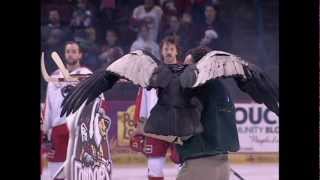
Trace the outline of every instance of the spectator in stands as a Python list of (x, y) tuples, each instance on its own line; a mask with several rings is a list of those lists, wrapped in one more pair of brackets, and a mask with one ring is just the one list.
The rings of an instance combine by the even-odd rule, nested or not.
[[(60, 30), (59, 32), (63, 38), (63, 41), (69, 40), (71, 39), (70, 35), (70, 31), (68, 27), (64, 25), (63, 24), (60, 17), (60, 13), (59, 13), (58, 9), (51, 9), (48, 13), (48, 24), (45, 25), (41, 27), (41, 31), (42, 41), (43, 43), (47, 43), (46, 42), (50, 36), (52, 30), (56, 30), (57, 31), (53, 33), (56, 34), (58, 30)], [(50, 42), (52, 40), (51, 38)]]
[(91, 52), (95, 54), (98, 54), (100, 50), (100, 47), (97, 45), (96, 40), (96, 32), (95, 28), (89, 27), (91, 28), (87, 28), (84, 30), (85, 36), (86, 34), (85, 38), (85, 42), (86, 41), (88, 45), (87, 49)]
[(92, 8), (89, 7), (87, 0), (78, 0), (77, 3), (76, 9), (73, 11), (72, 18), (70, 24), (70, 25), (73, 30), (73, 31), (80, 30), (78, 29), (82, 30), (85, 28), (92, 27), (93, 25), (94, 16)]
[(119, 47), (112, 47), (108, 49), (99, 55), (100, 67), (105, 67), (121, 57), (121, 56), (125, 55), (124, 54), (123, 50)]
[(178, 17), (173, 15), (174, 16), (170, 16), (168, 20), (169, 20), (168, 23), (168, 27), (164, 34), (178, 34), (178, 32), (180, 29), (180, 23)]
[(182, 51), (183, 53), (187, 51), (188, 49), (192, 48), (194, 43), (193, 36), (193, 32), (194, 27), (192, 25), (192, 18), (190, 14), (186, 13), (185, 12), (181, 19), (180, 21), (178, 17), (179, 16), (173, 15), (168, 18), (167, 26), (164, 26), (163, 33), (160, 33), (160, 39), (161, 39), (167, 36), (177, 36), (182, 47)]
[(89, 4), (88, 0), (77, 0), (77, 4), (75, 9), (73, 12), (73, 16), (71, 20), (70, 25), (74, 35), (74, 40), (80, 43), (80, 44), (85, 50), (83, 64), (89, 68), (93, 71), (94, 71), (99, 67), (99, 63), (97, 59), (97, 57), (99, 50), (98, 45), (97, 47), (95, 36), (96, 38), (96, 31), (94, 27), (95, 12), (94, 14), (95, 9)]
[(87, 35), (87, 40), (92, 43), (95, 43), (96, 41), (96, 30), (94, 28), (90, 27), (91, 28), (86, 28), (85, 31), (86, 32), (88, 36)]
[(63, 31), (60, 29), (52, 29), (49, 33), (49, 35), (46, 42), (47, 48), (52, 49), (57, 49), (63, 44), (65, 39), (64, 35), (65, 35)]
[(108, 25), (114, 25), (114, 21), (121, 18), (122, 17), (117, 16), (117, 13), (116, 0), (101, 0), (100, 4), (99, 9), (101, 13), (101, 24), (103, 28), (107, 28)]
[(105, 34), (105, 42), (106, 43), (102, 44), (100, 52), (98, 57), (100, 64), (107, 64), (110, 62), (114, 62), (112, 61), (116, 59), (114, 58), (118, 58), (118, 54), (122, 54), (120, 55), (122, 56), (124, 52), (121, 46), (120, 45), (119, 34), (117, 30), (113, 29), (108, 29)]
[(58, 52), (60, 55), (60, 53), (63, 54), (63, 45), (65, 41), (64, 40), (64, 32), (60, 29), (53, 29), (48, 32), (49, 33), (47, 38), (44, 41), (41, 48), (45, 55), (45, 63), (47, 70), (49, 74), (54, 72), (57, 68), (57, 67), (51, 57), (51, 53), (54, 51)]
[(220, 4), (220, 0), (210, 0), (213, 5), (219, 5)]
[(173, 0), (168, 0), (164, 2), (162, 6), (162, 7), (164, 14), (169, 15), (178, 15), (177, 8), (175, 4), (175, 1)]
[(119, 35), (118, 31), (115, 29), (108, 29), (107, 31), (106, 29), (105, 38), (105, 42), (106, 43), (102, 44), (101, 48), (101, 52), (103, 52), (109, 49), (110, 48), (120, 46), (120, 42)]
[(168, 23), (170, 20), (171, 16), (178, 16), (177, 9), (175, 5), (175, 4), (174, 0), (167, 0), (163, 1), (160, 1), (160, 5), (163, 11), (163, 13), (159, 27), (158, 39), (158, 43), (163, 37), (166, 37), (163, 34), (164, 30), (166, 30), (168, 25)]
[(79, 31), (75, 32), (74, 37), (74, 41), (76, 41), (80, 45), (83, 50), (83, 59), (82, 64), (90, 69), (90, 70), (95, 71), (100, 65), (100, 64), (97, 57), (98, 56), (99, 48), (95, 42), (95, 30), (92, 28), (87, 28), (82, 31)]
[(173, 0), (166, 0), (168, 1), (164, 1), (161, 5), (161, 7), (163, 11), (162, 22), (160, 23), (165, 24), (163, 23), (168, 22), (170, 17), (173, 16), (178, 16), (177, 7), (176, 9), (175, 1)]
[(181, 32), (179, 19), (177, 15), (169, 15), (171, 16), (167, 16), (166, 19), (163, 19), (160, 33), (159, 34), (159, 39), (162, 39), (167, 36), (178, 36), (179, 40), (180, 38)]
[(216, 45), (214, 45), (214, 40), (218, 38), (218, 36), (216, 32), (216, 31), (213, 30), (213, 29), (209, 29), (205, 31), (204, 35), (199, 44), (199, 46), (203, 47), (208, 46), (206, 47), (212, 48)]
[(106, 10), (104, 9), (111, 10), (112, 10), (116, 8), (116, 0), (101, 0), (100, 3), (100, 10)]
[(206, 4), (204, 12), (205, 16), (204, 22), (201, 23), (197, 28), (199, 33), (197, 34), (199, 35), (197, 38), (199, 42), (202, 40), (204, 34), (206, 34), (206, 31), (209, 30), (213, 30), (215, 33), (217, 38), (213, 39), (212, 42), (212, 44), (214, 44), (213, 48), (212, 45), (210, 48), (221, 50), (226, 50), (224, 45), (228, 42), (224, 42), (225, 40), (225, 36), (229, 35), (228, 34), (224, 24), (221, 21), (218, 16), (218, 6), (211, 3), (208, 4)]
[(191, 14), (187, 12), (184, 12), (182, 15), (180, 22), (180, 29), (182, 29), (183, 33), (183, 35), (181, 39), (181, 45), (183, 49), (183, 53), (184, 53), (188, 50), (194, 47), (196, 43), (195, 39), (195, 35), (197, 31), (197, 26), (194, 25), (193, 18)]
[(74, 29), (82, 28), (87, 27), (89, 27), (91, 24), (91, 16), (92, 16), (90, 12), (91, 11), (84, 11), (80, 10), (78, 11), (74, 11), (72, 17), (71, 23), (70, 26)]
[[(201, 7), (203, 7), (205, 3), (209, 1), (210, 0), (160, 0), (160, 5), (162, 6), (166, 4), (167, 3), (171, 4), (169, 3), (173, 2), (173, 3), (176, 8), (175, 8), (178, 15), (182, 15), (184, 12), (188, 12), (190, 13), (195, 10), (197, 10), (197, 11), (201, 9)], [(163, 10), (165, 11), (164, 7)], [(213, 1), (215, 0), (211, 0)], [(199, 12), (201, 12), (200, 10)]]
[(176, 4), (178, 14), (181, 15), (186, 12), (191, 14), (193, 18), (195, 24), (196, 24), (201, 21), (204, 17), (203, 13), (205, 4), (210, 0), (175, 0), (175, 6)]
[(150, 31), (152, 41), (156, 41), (158, 36), (159, 27), (161, 20), (163, 12), (161, 8), (158, 6), (156, 6), (154, 0), (144, 0), (144, 4), (136, 7), (133, 11), (132, 18), (133, 22), (140, 24), (139, 21), (143, 21), (147, 20), (144, 18), (149, 17), (146, 19), (150, 19), (151, 23), (152, 23)]
[(205, 28), (215, 28), (216, 23), (218, 22), (217, 17), (217, 6), (210, 5), (206, 5), (204, 13), (205, 15), (205, 24), (207, 27)]
[(152, 32), (150, 28), (148, 27), (147, 23), (143, 22), (140, 26), (139, 31), (139, 33), (137, 38), (132, 45), (130, 49), (130, 51), (139, 50), (145, 50), (151, 53), (156, 57), (159, 59), (160, 59), (160, 51), (159, 46), (156, 42), (152, 40)]
[(61, 28), (62, 24), (61, 25), (60, 15), (57, 9), (53, 9), (49, 11), (49, 22), (47, 26), (51, 28)]
[(193, 21), (192, 15), (190, 13), (186, 12), (185, 11), (182, 15), (181, 19), (181, 23), (184, 24), (188, 24), (192, 25)]

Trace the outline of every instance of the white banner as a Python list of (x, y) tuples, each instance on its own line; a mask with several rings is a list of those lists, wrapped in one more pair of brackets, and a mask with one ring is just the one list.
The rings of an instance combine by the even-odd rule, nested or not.
[(253, 103), (248, 104), (238, 103), (235, 104), (236, 108), (236, 114), (237, 128), (239, 137), (240, 145), (240, 152), (278, 152), (279, 136), (279, 119), (276, 114), (267, 109), (265, 105)]

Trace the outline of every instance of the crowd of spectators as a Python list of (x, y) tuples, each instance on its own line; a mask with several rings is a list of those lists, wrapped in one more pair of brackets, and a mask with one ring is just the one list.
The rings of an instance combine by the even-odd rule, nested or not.
[[(149, 51), (160, 59), (159, 44), (160, 40), (165, 36), (173, 34), (180, 38), (183, 52), (198, 45), (204, 45), (214, 48), (220, 48), (219, 40), (223, 38), (224, 28), (218, 17), (218, 1), (212, 0), (139, 0), (133, 1), (117, 0), (43, 0), (42, 9), (41, 43), (42, 51), (46, 52), (48, 60), (51, 52), (56, 51), (63, 54), (63, 44), (67, 41), (73, 40), (79, 42), (85, 50), (85, 57), (82, 63), (94, 71), (103, 64), (110, 62), (122, 55), (132, 50), (141, 49)], [(46, 61), (49, 73), (52, 73), (56, 67), (50, 60)]]
[(223, 41), (223, 37), (226, 31), (219, 19), (219, 2), (215, 0), (137, 0), (133, 1), (119, 0), (42, 0), (41, 45), (41, 50), (45, 52), (46, 68), (50, 75), (57, 68), (51, 59), (50, 55), (54, 50), (63, 55), (63, 44), (71, 40), (79, 42), (85, 52), (85, 54), (82, 64), (94, 71), (103, 65), (108, 64), (130, 51), (138, 49), (142, 49), (149, 51), (160, 59), (160, 54), (159, 43), (162, 38), (168, 35), (176, 35), (180, 40), (183, 52), (198, 45), (203, 45), (208, 46), (214, 49), (221, 49), (223, 46), (219, 43)]
[[(221, 16), (222, 9), (220, 0), (135, 0), (131, 1), (127, 0), (42, 0), (41, 33), (41, 51), (45, 51), (46, 68), (50, 75), (57, 68), (50, 56), (51, 52), (56, 51), (60, 54), (63, 54), (63, 44), (68, 41), (73, 40), (79, 42), (85, 52), (82, 64), (94, 71), (106, 64), (109, 64), (118, 58), (132, 50), (141, 49), (149, 51), (160, 59), (160, 54), (159, 43), (162, 38), (168, 35), (176, 35), (180, 40), (183, 55), (189, 49), (198, 46), (207, 46), (214, 49), (230, 51), (231, 42), (230, 41), (231, 33), (230, 24), (224, 22)], [(47, 84), (43, 83), (42, 92)]]

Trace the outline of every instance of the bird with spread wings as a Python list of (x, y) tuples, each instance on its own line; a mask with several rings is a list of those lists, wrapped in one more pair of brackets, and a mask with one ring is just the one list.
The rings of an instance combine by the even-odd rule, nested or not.
[(61, 115), (68, 115), (77, 111), (83, 103), (88, 104), (105, 91), (110, 90), (115, 83), (120, 79), (125, 79), (141, 87), (149, 89), (154, 88), (158, 90), (158, 101), (152, 110), (144, 128), (145, 132), (159, 135), (188, 136), (202, 132), (203, 128), (200, 122), (201, 114), (201, 109), (192, 96), (192, 90), (205, 84), (211, 80), (233, 78), (240, 89), (249, 95), (255, 102), (264, 104), (275, 114), (279, 115), (279, 102), (278, 89), (267, 75), (258, 67), (253, 64), (244, 61), (238, 56), (222, 51), (213, 51), (209, 52), (196, 63), (191, 65), (169, 64), (164, 64), (158, 60), (151, 54), (144, 51), (138, 50), (129, 53), (123, 56), (108, 66), (97, 71), (92, 75), (78, 84), (66, 97), (63, 102)]

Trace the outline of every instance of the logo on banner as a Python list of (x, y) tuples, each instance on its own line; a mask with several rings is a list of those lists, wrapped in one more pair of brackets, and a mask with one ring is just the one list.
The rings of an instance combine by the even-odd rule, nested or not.
[(111, 119), (106, 115), (104, 111), (101, 107), (101, 99), (97, 99), (94, 103), (90, 103), (90, 104), (84, 107), (81, 113), (77, 122), (77, 131), (75, 139), (75, 144), (72, 157), (71, 169), (72, 171), (72, 180), (109, 180), (111, 176), (111, 166), (112, 166), (110, 150), (108, 139), (108, 132), (111, 125)]
[(236, 121), (240, 144), (240, 151), (245, 152), (278, 152), (279, 135), (278, 117), (274, 113), (267, 109), (264, 105), (256, 104), (236, 104)]
[(121, 146), (129, 146), (130, 142), (130, 138), (133, 133), (135, 129), (135, 123), (134, 119), (135, 105), (132, 105), (128, 107), (126, 111), (119, 111), (117, 115), (118, 119), (118, 145)]

